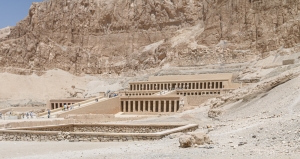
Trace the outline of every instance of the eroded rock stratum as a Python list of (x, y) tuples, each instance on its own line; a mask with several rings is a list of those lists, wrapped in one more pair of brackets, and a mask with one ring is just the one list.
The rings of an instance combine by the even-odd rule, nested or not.
[[(300, 40), (299, 32), (300, 28), (299, 13), (300, 4), (299, 0), (211, 0), (103, 0), (64, 0), (50, 0), (40, 3), (33, 3), (26, 18), (15, 26), (0, 32), (0, 70), (19, 74), (23, 74), (34, 71), (43, 71), (58, 68), (77, 75), (82, 73), (91, 74), (111, 73), (115, 74), (132, 73), (144, 69), (159, 67), (167, 63), (172, 66), (192, 66), (221, 63), (221, 64), (251, 61), (267, 57), (272, 54), (289, 54), (299, 51), (300, 47), (296, 45)], [(284, 48), (293, 48), (285, 52)]]

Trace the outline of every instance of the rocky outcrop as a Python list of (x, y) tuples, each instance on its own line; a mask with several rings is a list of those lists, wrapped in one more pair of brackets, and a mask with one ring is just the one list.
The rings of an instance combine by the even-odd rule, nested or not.
[(193, 145), (192, 140), (193, 140), (191, 136), (189, 135), (184, 135), (179, 138), (180, 147), (183, 148), (187, 148), (192, 146)]
[(0, 39), (3, 39), (7, 37), (10, 33), (10, 27), (5, 27), (7, 28), (0, 29)]
[[(267, 57), (278, 52), (271, 52), (277, 49), (295, 47), (292, 51), (282, 54), (289, 54), (300, 50), (296, 45), (300, 40), (299, 34), (300, 26), (298, 9), (300, 5), (299, 0), (291, 1), (276, 0), (272, 1), (260, 0), (223, 0), (214, 1), (166, 0), (162, 1), (152, 0), (112, 0), (108, 1), (102, 0), (85, 0), (71, 1), (50, 0), (40, 3), (33, 3), (30, 8), (28, 17), (12, 28), (10, 34), (0, 39), (0, 72), (7, 71), (20, 74), (29, 70), (41, 71), (59, 68), (74, 74), (94, 74), (111, 73), (115, 74), (130, 73), (146, 69), (159, 67), (167, 63), (174, 66), (190, 66), (221, 63), (230, 63), (250, 61)], [(11, 68), (22, 68), (22, 70), (15, 71)]]
[(185, 148), (192, 147), (194, 145), (201, 145), (213, 143), (212, 142), (209, 138), (207, 134), (200, 132), (191, 132), (193, 133), (188, 133), (190, 134), (180, 136), (179, 140), (180, 146), (181, 148)]

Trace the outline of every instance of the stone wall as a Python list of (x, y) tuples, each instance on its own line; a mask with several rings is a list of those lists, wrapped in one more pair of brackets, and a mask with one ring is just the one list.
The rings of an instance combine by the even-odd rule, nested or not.
[(1, 130), (0, 133), (0, 141), (36, 141), (40, 142), (45, 141), (61, 141), (62, 139), (59, 134), (59, 132), (39, 132), (21, 131), (15, 131), (7, 130), (9, 131)]
[[(88, 124), (69, 124), (71, 125), (51, 126), (44, 127), (30, 128), (24, 128), (20, 130), (40, 131), (53, 131), (72, 132), (99, 132), (118, 133), (154, 133), (172, 129), (178, 127), (182, 126), (180, 125), (168, 126), (152, 125), (154, 126), (148, 125), (150, 126), (132, 125), (114, 125)], [(19, 130), (21, 129), (17, 129), (15, 130)]]
[(75, 126), (74, 128), (74, 132), (102, 132), (119, 133), (154, 133), (163, 131), (178, 127), (179, 126)]
[(188, 132), (196, 130), (199, 126), (195, 124), (190, 124), (176, 128), (155, 133), (117, 133), (119, 134), (113, 133), (101, 133), (97, 132), (95, 133), (88, 132), (90, 133), (84, 132), (72, 132), (50, 131), (39, 131), (17, 130), (0, 130), (0, 141), (34, 141), (38, 142), (55, 141), (81, 142), (117, 142), (132, 141), (151, 140), (155, 140), (160, 139), (170, 134), (180, 132)]

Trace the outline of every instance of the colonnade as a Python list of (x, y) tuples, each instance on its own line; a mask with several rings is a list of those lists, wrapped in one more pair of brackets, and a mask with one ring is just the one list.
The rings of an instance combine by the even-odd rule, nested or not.
[(70, 105), (75, 103), (51, 103), (51, 109), (56, 109), (64, 106), (65, 105)]
[(182, 96), (189, 95), (219, 95), (222, 93), (219, 91), (209, 91), (205, 92), (207, 91), (195, 92), (188, 92), (184, 91), (184, 92), (179, 91), (178, 90), (177, 95), (184, 95)]
[(133, 93), (127, 93), (124, 95), (129, 96), (150, 96), (156, 94), (154, 93), (140, 93), (137, 92)]
[(125, 101), (121, 101), (121, 108), (120, 108), (122, 112), (177, 112), (179, 109), (179, 100), (123, 100)]
[(181, 89), (220, 89), (224, 88), (223, 82), (181, 82), (179, 83), (143, 83), (137, 84), (139, 83), (131, 84), (130, 85), (130, 90), (138, 90), (136, 91), (145, 90), (162, 90)]

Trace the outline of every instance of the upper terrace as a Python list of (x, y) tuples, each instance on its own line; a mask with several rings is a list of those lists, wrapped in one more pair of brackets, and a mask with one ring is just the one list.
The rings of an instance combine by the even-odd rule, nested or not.
[(235, 89), (239, 87), (240, 85), (235, 83), (231, 83), (232, 79), (232, 75), (231, 73), (227, 73), (225, 74), (212, 74), (190, 75), (182, 75), (160, 76), (151, 76), (148, 81), (144, 81), (134, 82), (129, 83), (130, 86), (129, 91), (143, 91), (164, 90), (185, 89)]

